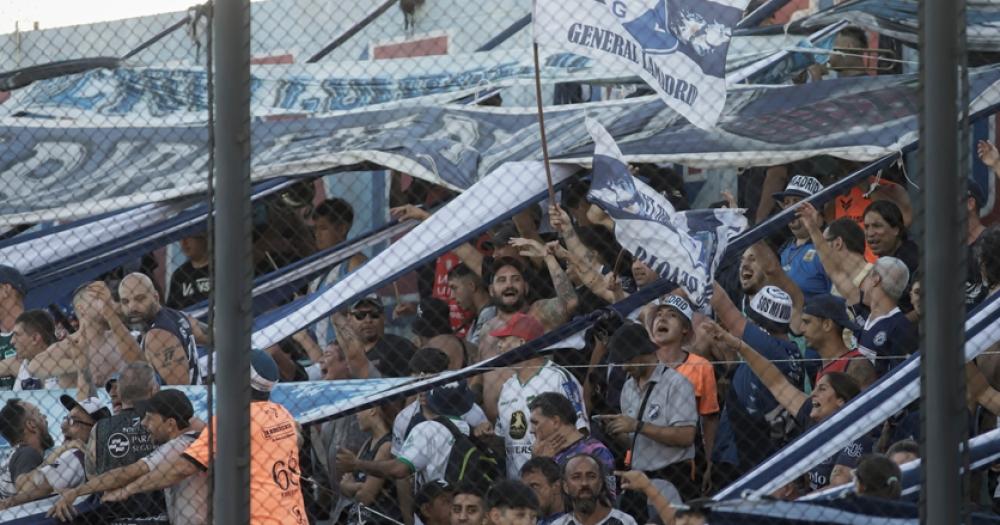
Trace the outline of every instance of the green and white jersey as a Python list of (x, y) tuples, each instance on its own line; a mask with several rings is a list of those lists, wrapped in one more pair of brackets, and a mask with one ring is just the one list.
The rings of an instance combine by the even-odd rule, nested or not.
[[(0, 360), (11, 359), (16, 358), (16, 351), (12, 343), (12, 333), (0, 332)], [(11, 390), (15, 382), (15, 375), (6, 375), (4, 376), (0, 376), (0, 390)]]

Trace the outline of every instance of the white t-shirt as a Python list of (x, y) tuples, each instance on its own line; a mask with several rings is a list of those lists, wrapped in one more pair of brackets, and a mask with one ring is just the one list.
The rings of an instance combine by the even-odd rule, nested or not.
[[(210, 492), (208, 472), (197, 472), (165, 490), (168, 517), (171, 524), (176, 525), (188, 525), (207, 523), (208, 496)], [(141, 459), (152, 472), (159, 464), (172, 462), (180, 458), (188, 447), (198, 438), (198, 432), (191, 432), (181, 434), (160, 446), (147, 456)]]
[(59, 381), (57, 377), (52, 377), (42, 380), (33, 376), (28, 372), (29, 360), (23, 360), (21, 364), (12, 389), (14, 391), (49, 389), (59, 389)]
[[(636, 521), (629, 515), (617, 509), (611, 509), (611, 512), (603, 519), (593, 525), (637, 525)], [(580, 522), (575, 519), (572, 513), (567, 513), (554, 521), (551, 525), (580, 525)]]
[(584, 405), (581, 385), (571, 373), (547, 359), (542, 368), (523, 385), (516, 374), (504, 383), (499, 396), (495, 434), (504, 438), (507, 456), (507, 474), (509, 479), (520, 479), (520, 467), (531, 458), (534, 439), (530, 426), (530, 411), (527, 406), (538, 395), (550, 392), (562, 394), (572, 402), (577, 414), (576, 428), (589, 430), (589, 423)]
[[(415, 489), (419, 489), (424, 483), (445, 478), (448, 459), (455, 440), (450, 430), (443, 425), (434, 421), (425, 421), (413, 427), (395, 458), (408, 464), (416, 475)], [(470, 431), (469, 425), (463, 421), (458, 419), (451, 420), (462, 434), (468, 435)]]
[(78, 486), (86, 480), (85, 467), (85, 456), (83, 451), (74, 448), (63, 451), (54, 461), (40, 467), (38, 471), (53, 490), (61, 490)]
[[(409, 427), (414, 417), (419, 413), (420, 407), (419, 400), (415, 400), (404, 408), (395, 418), (392, 431), (391, 452), (394, 455), (398, 455), (403, 446), (406, 437), (406, 431)], [(488, 420), (484, 412), (478, 405), (474, 404), (472, 408), (461, 416), (461, 420), (468, 424), (470, 428), (475, 428)]]

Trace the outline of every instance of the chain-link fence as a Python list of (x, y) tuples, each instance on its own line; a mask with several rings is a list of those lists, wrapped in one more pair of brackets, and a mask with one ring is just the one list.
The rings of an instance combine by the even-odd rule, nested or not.
[[(252, 335), (249, 451), (215, 441), (215, 376), (246, 373), (216, 366), (213, 316), (217, 276), (239, 270), (216, 265), (215, 114), (213, 3), (180, 12), (59, 28), (33, 27), (0, 36), (0, 390), (0, 523), (207, 523), (227, 520), (214, 511), (219, 490), (237, 497), (246, 487), (213, 487), (215, 459), (225, 452), (249, 467), (249, 516), (252, 523), (396, 524), (877, 523), (917, 522), (927, 430), (921, 424), (920, 351), (959, 353), (960, 348), (928, 348), (921, 337), (947, 304), (938, 299), (925, 316), (925, 255), (947, 250), (955, 276), (964, 274), (965, 402), (951, 414), (956, 428), (968, 428), (960, 475), (966, 519), (994, 523), (999, 490), (995, 466), (1000, 405), (996, 312), (1000, 270), (1000, 155), (995, 147), (999, 76), (995, 8), (970, 1), (964, 87), (963, 170), (923, 174), (916, 151), (921, 109), (918, 1), (853, 2), (638, 0), (400, 0), (343, 2), (264, 0), (251, 8)], [(954, 217), (925, 214), (927, 179), (950, 176), (959, 189)], [(927, 246), (925, 232), (934, 221), (951, 225), (954, 247)]]

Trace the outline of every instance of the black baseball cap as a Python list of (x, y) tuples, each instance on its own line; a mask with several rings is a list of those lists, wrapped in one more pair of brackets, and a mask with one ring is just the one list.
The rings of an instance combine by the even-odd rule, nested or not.
[(424, 484), (417, 493), (415, 501), (418, 507), (431, 502), (443, 494), (455, 494), (455, 488), (444, 479), (438, 479)]
[(380, 310), (384, 309), (384, 305), (378, 295), (374, 293), (362, 297), (355, 301), (352, 305), (350, 310), (354, 310), (365, 304), (373, 306)]
[(414, 321), (412, 325), (413, 333), (421, 337), (430, 338), (439, 335), (453, 333), (450, 322), (450, 308), (447, 302), (434, 297), (422, 299), (418, 305), (418, 316)]
[(177, 423), (179, 428), (186, 428), (194, 414), (193, 406), (190, 401), (184, 393), (175, 389), (160, 390), (149, 399), (137, 403), (137, 409), (141, 414), (152, 413), (158, 414), (164, 418), (173, 418)]
[(10, 284), (22, 296), (26, 296), (28, 286), (27, 281), (21, 272), (17, 269), (11, 266), (5, 265), (0, 265), (0, 284)]
[(409, 366), (410, 372), (414, 374), (438, 374), (447, 370), (450, 363), (450, 359), (442, 350), (432, 347), (423, 347), (415, 352), (408, 362)]
[(651, 340), (646, 330), (641, 325), (634, 323), (627, 323), (614, 332), (608, 342), (610, 362), (614, 364), (624, 364), (641, 355), (655, 354), (657, 347)]
[(860, 331), (861, 327), (857, 323), (852, 320), (847, 311), (846, 301), (842, 298), (836, 297), (830, 294), (821, 294), (812, 297), (807, 300), (803, 308), (803, 313), (816, 317), (824, 319), (829, 319), (841, 327), (849, 329), (853, 331)]
[(475, 402), (475, 395), (469, 388), (467, 384), (463, 379), (454, 383), (451, 383), (437, 387), (429, 392), (427, 398), (427, 408), (431, 411), (438, 415), (444, 416), (459, 417), (471, 410)]
[(69, 411), (75, 408), (79, 408), (85, 412), (96, 421), (106, 418), (111, 416), (111, 412), (101, 399), (96, 397), (92, 397), (79, 401), (73, 397), (65, 394), (60, 396), (60, 403)]

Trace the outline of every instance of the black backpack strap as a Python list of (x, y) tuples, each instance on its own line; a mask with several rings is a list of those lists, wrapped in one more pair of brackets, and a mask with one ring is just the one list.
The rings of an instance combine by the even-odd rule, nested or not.
[(464, 435), (451, 420), (446, 417), (440, 416), (432, 420), (446, 427), (451, 433), (457, 442), (462, 439), (467, 440), (481, 452), (488, 455), (492, 455), (490, 449), (481, 443), (471, 435)]
[(456, 338), (462, 347), (463, 357), (462, 364), (463, 368), (469, 365), (469, 352), (468, 348), (467, 343), (464, 338), (458, 337), (457, 335), (451, 334), (452, 336)]
[(646, 391), (641, 401), (638, 412), (636, 416), (637, 424), (637, 430), (633, 433), (633, 437), (629, 449), (634, 456), (636, 441), (640, 434), (638, 427), (642, 422), (643, 415), (649, 399), (656, 384), (654, 381), (649, 381), (646, 386)]

